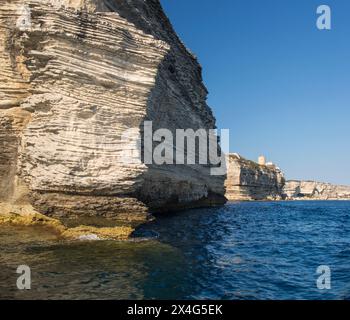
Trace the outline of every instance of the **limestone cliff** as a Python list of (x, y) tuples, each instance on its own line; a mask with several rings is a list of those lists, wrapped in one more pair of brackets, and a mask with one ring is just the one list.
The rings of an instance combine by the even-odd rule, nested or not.
[(291, 181), (287, 181), (283, 189), (283, 198), (287, 200), (350, 200), (350, 186), (343, 186), (333, 185), (328, 183), (324, 183), (312, 181), (299, 181), (293, 180)]
[(137, 152), (136, 144), (129, 144), (121, 139), (124, 131), (134, 127), (142, 136), (142, 123), (146, 120), (153, 120), (153, 131), (159, 128), (176, 129), (215, 129), (215, 120), (206, 102), (207, 91), (202, 82), (201, 68), (196, 59), (185, 47), (177, 36), (157, 0), (1, 0), (0, 15), (0, 201), (15, 203), (29, 203), (40, 212), (53, 217), (103, 216), (132, 221), (145, 221), (151, 212), (225, 203), (224, 176), (210, 177), (210, 166), (198, 165), (186, 166), (130, 164), (121, 161), (126, 149)]
[(280, 169), (273, 165), (260, 165), (252, 161), (245, 159), (237, 154), (230, 154), (228, 157), (227, 164), (228, 170), (226, 184), (226, 196), (228, 200), (233, 201), (260, 200), (281, 200), (281, 194), (284, 183), (284, 176)]

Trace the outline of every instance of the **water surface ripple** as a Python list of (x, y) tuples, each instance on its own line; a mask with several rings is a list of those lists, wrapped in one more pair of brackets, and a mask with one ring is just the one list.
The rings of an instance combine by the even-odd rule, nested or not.
[[(226, 207), (194, 210), (157, 217), (156, 221), (145, 226), (138, 232), (142, 235), (157, 234), (158, 238), (137, 242), (115, 242), (111, 241), (89, 242), (56, 242), (50, 234), (37, 229), (0, 227), (0, 298), (21, 299), (350, 299), (350, 202), (263, 202), (229, 203)], [(32, 272), (32, 290), (19, 291), (16, 286), (16, 267), (22, 264), (30, 265)], [(328, 265), (332, 271), (332, 290), (318, 290), (316, 284), (316, 268), (321, 265)]]

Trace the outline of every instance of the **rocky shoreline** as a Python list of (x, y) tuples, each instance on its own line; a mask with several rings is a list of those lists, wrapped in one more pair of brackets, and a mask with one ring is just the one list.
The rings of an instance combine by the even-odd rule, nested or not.
[[(258, 163), (244, 158), (237, 154), (232, 154), (227, 157), (227, 164), (226, 196), (229, 201), (298, 201), (315, 200), (319, 201), (338, 200), (350, 200), (350, 187), (333, 185), (328, 183), (321, 183), (313, 181), (298, 181), (296, 180), (286, 181), (283, 172), (277, 166), (271, 163)], [(72, 227), (65, 225), (62, 221), (37, 212), (30, 204), (11, 204), (8, 202), (0, 202), (0, 225), (4, 224), (16, 226), (39, 226), (50, 230), (57, 235), (57, 239), (72, 240), (128, 240), (140, 223), (133, 221), (133, 225), (127, 219), (123, 220), (123, 225), (120, 225), (121, 220), (107, 219), (114, 226), (97, 226), (101, 223), (106, 223), (106, 218), (96, 217), (93, 224), (83, 224)], [(207, 206), (214, 205), (207, 202)], [(205, 206), (202, 202), (199, 206)], [(193, 209), (197, 206), (193, 204)]]
[[(206, 101), (208, 92), (202, 81), (201, 67), (196, 58), (182, 43), (162, 9), (159, 0), (138, 1), (62, 0), (13, 0), (4, 2), (0, 10), (0, 202), (13, 206), (30, 206), (36, 212), (55, 219), (99, 217), (135, 225), (150, 221), (151, 213), (225, 204), (224, 176), (210, 176), (211, 166), (201, 164), (172, 166), (127, 162), (123, 161), (126, 153), (134, 155), (144, 151), (145, 145), (139, 146), (137, 137), (144, 134), (143, 122), (152, 121), (154, 131), (163, 127), (175, 134), (177, 129), (216, 129), (214, 116)], [(135, 134), (128, 139), (122, 139), (129, 129)]]
[[(235, 154), (228, 156), (229, 169), (226, 175), (212, 175), (211, 170), (219, 164), (151, 164), (123, 161), (126, 153), (140, 158), (147, 147), (137, 138), (145, 135), (143, 123), (152, 121), (152, 132), (166, 128), (174, 137), (177, 130), (208, 131), (216, 129), (216, 120), (206, 101), (208, 92), (203, 83), (201, 67), (196, 58), (182, 43), (162, 9), (159, 0), (140, 1), (136, 0), (13, 0), (4, 2), (0, 9), (0, 224), (46, 226), (54, 230), (59, 238), (88, 240), (101, 239), (127, 240), (136, 227), (151, 220), (154, 213), (224, 205), (226, 201), (267, 200), (350, 199), (350, 192), (347, 188), (311, 182), (286, 181), (281, 170), (271, 163), (255, 163)], [(70, 227), (61, 222), (67, 219), (78, 221), (83, 218), (91, 222)], [(159, 139), (150, 147), (156, 149), (163, 141)], [(123, 140), (128, 129), (134, 134)]]
[(263, 163), (258, 163), (244, 158), (237, 154), (231, 154), (227, 157), (228, 165), (228, 170), (226, 184), (226, 196), (229, 201), (269, 201), (284, 200), (288, 201), (299, 200), (350, 200), (350, 186), (342, 186), (313, 181), (308, 181), (286, 180), (281, 169), (272, 163), (265, 163), (264, 157), (261, 157)]
[(332, 185), (334, 184), (311, 181), (303, 181), (291, 180), (287, 181), (283, 189), (283, 198), (286, 200), (350, 200), (350, 186)]
[(61, 221), (36, 212), (34, 208), (29, 205), (13, 205), (6, 203), (0, 203), (0, 225), (21, 226), (46, 228), (56, 235), (58, 240), (127, 240), (134, 231), (135, 229), (130, 226), (98, 227), (83, 225), (75, 227), (68, 227), (61, 222)]

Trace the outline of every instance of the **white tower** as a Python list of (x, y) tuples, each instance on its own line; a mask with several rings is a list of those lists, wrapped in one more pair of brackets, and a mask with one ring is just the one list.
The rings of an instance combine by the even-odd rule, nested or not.
[(262, 166), (266, 165), (266, 160), (265, 156), (261, 155), (263, 156), (259, 156), (258, 160), (258, 164)]

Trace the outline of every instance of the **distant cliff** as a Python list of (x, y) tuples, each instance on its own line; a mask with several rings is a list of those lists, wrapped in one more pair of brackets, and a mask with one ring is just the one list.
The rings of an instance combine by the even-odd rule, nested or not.
[(324, 183), (312, 181), (299, 181), (294, 180), (290, 181), (287, 181), (283, 189), (282, 195), (284, 199), (289, 200), (350, 200), (350, 186), (345, 186), (333, 185), (328, 183)]
[(295, 180), (285, 181), (284, 174), (278, 167), (271, 163), (265, 163), (264, 157), (259, 157), (259, 163), (246, 159), (237, 154), (230, 154), (227, 158), (227, 179), (225, 184), (226, 188), (226, 198), (230, 201), (277, 200), (350, 200), (350, 186), (344, 186), (312, 181), (299, 181)]
[(243, 158), (237, 154), (230, 154), (227, 159), (227, 164), (228, 168), (226, 184), (226, 196), (228, 200), (233, 201), (262, 200), (282, 200), (282, 190), (285, 182), (283, 174), (279, 168), (272, 164), (260, 164)]

